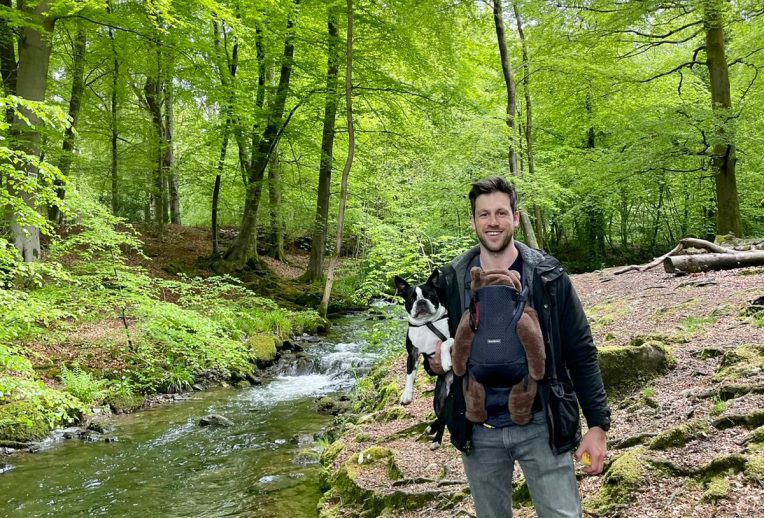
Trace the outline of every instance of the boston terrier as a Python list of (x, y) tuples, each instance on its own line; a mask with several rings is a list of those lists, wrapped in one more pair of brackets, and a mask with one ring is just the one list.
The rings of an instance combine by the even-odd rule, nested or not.
[[(399, 403), (406, 405), (412, 401), (414, 384), (416, 378), (419, 358), (420, 354), (424, 355), (426, 362), (434, 357), (437, 344), (441, 341), (441, 364), (445, 374), (445, 397), (450, 386), (452, 377), (450, 352), (453, 342), (449, 331), (447, 310), (438, 297), (437, 290), (439, 279), (439, 271), (435, 269), (425, 283), (413, 287), (400, 277), (395, 277), (396, 292), (404, 299), (409, 323), (406, 340), (407, 356), (407, 373), (406, 384)], [(435, 449), (440, 446), (445, 425), (444, 421), (439, 417), (426, 430), (434, 439), (430, 448)], [(441, 405), (436, 401), (436, 415)]]

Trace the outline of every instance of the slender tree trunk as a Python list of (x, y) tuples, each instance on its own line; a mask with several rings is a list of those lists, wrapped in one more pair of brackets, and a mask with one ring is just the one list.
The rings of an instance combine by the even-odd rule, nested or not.
[(164, 170), (163, 177), (167, 179), (168, 187), (168, 198), (171, 224), (181, 225), (181, 217), (179, 191), (179, 185), (177, 173), (175, 166), (174, 141), (174, 99), (172, 81), (172, 76), (166, 78), (163, 88), (164, 94), (164, 105), (165, 109), (164, 114), (163, 136), (162, 143), (163, 147), (162, 160), (162, 166)]
[(709, 71), (713, 110), (717, 118), (716, 142), (713, 148), (712, 163), (715, 176), (717, 207), (717, 233), (722, 234), (731, 234), (741, 237), (743, 232), (736, 181), (736, 152), (734, 130), (727, 130), (727, 123), (734, 123), (734, 115), (731, 110), (732, 106), (728, 66), (725, 50), (724, 17), (724, 6), (721, 0), (710, 0), (704, 3), (704, 22), (706, 41), (707, 64)]
[(269, 207), (271, 227), (270, 231), (268, 256), (283, 262), (286, 258), (284, 250), (284, 238), (285, 228), (283, 215), (281, 210), (282, 204), (282, 183), (281, 164), (278, 145), (273, 152), (269, 167)]
[[(14, 31), (8, 24), (4, 18), (0, 18), (0, 75), (2, 76), (4, 96), (16, 95), (17, 66), (15, 46), (16, 42), (16, 36)], [(7, 107), (5, 116), (6, 121), (9, 125), (13, 123), (14, 112), (12, 107)], [(9, 11), (13, 9), (12, 0), (0, 0), (0, 6), (6, 7)]]
[(328, 16), (328, 55), (326, 87), (321, 150), (321, 156), (319, 172), (316, 215), (313, 230), (310, 258), (303, 280), (310, 282), (322, 278), (324, 257), (328, 232), (328, 222), (331, 180), (333, 161), (333, 151), (338, 95), (339, 40), (336, 14), (330, 9)]
[(110, 150), (111, 160), (110, 167), (111, 189), (111, 204), (112, 214), (118, 215), (120, 208), (118, 165), (118, 92), (119, 70), (119, 61), (114, 43), (114, 30), (110, 28), (109, 32), (112, 45), (113, 56), (113, 63), (111, 93), (110, 120)]
[[(50, 4), (49, 0), (43, 0), (33, 6), (24, 6), (24, 11), (36, 24), (24, 27), (19, 47), (19, 58), (17, 72), (16, 89), (17, 95), (25, 99), (35, 101), (44, 101), (46, 89), (49, 64), (51, 52), (50, 36), (53, 31), (55, 20), (45, 15), (49, 10)], [(15, 216), (11, 214), (11, 231), (15, 245), (25, 262), (32, 262), (41, 258), (40, 229), (29, 225), (23, 225), (15, 220)], [(40, 119), (28, 110), (20, 108), (20, 112), (28, 119), (28, 123), (20, 117), (14, 117), (13, 130), (18, 133), (20, 149), (33, 156), (41, 157), (40, 145), (41, 137), (38, 127)], [(32, 194), (23, 192), (21, 196), (27, 205), (36, 209)], [(36, 167), (27, 164), (26, 170), (28, 177), (37, 178), (38, 172)]]
[(295, 7), (290, 14), (287, 25), (287, 33), (285, 40), (283, 59), (281, 67), (279, 82), (269, 110), (268, 123), (253, 155), (253, 159), (248, 172), (248, 181), (244, 209), (239, 234), (225, 254), (224, 258), (235, 263), (244, 264), (251, 259), (257, 261), (256, 249), (257, 231), (257, 213), (260, 203), (264, 174), (283, 127), (283, 115), (292, 71), (294, 50), (294, 19), (299, 0), (292, 0)]
[(213, 256), (219, 256), (218, 204), (222, 178), (233, 119), (234, 115), (233, 111), (234, 95), (233, 81), (236, 75), (238, 64), (238, 40), (235, 39), (231, 58), (227, 54), (227, 50), (222, 47), (220, 40), (220, 33), (217, 22), (213, 22), (216, 54), (221, 83), (224, 88), (228, 90), (227, 97), (227, 102), (225, 110), (226, 117), (224, 126), (220, 153), (216, 169), (217, 173), (215, 180), (212, 199), (212, 234)]
[(353, 31), (353, 0), (347, 0), (347, 37), (345, 94), (346, 104), (346, 112), (348, 132), (348, 155), (343, 170), (338, 214), (335, 251), (331, 258), (322, 300), (319, 309), (319, 314), (326, 318), (338, 260), (342, 245), (345, 210), (346, 204), (348, 179), (352, 166), (355, 148), (352, 102), (352, 53)]
[[(521, 15), (516, 1), (513, 1), (513, 8), (519, 37), (521, 42), (524, 72), (523, 77), (523, 84), (525, 104), (526, 121), (525, 125), (526, 157), (527, 158), (528, 174), (532, 180), (535, 175), (535, 159), (533, 147), (533, 126), (532, 105), (530, 91), (530, 64), (528, 46), (523, 27)], [(532, 209), (534, 214), (535, 228), (536, 248), (544, 248), (544, 223), (543, 216), (540, 206), (533, 204)]]
[(151, 194), (154, 216), (154, 220), (162, 227), (167, 221), (167, 210), (165, 185), (163, 161), (163, 124), (161, 108), (161, 85), (159, 80), (155, 77), (148, 76), (144, 85), (144, 90), (145, 98), (149, 113), (150, 113), (155, 134), (153, 150), (154, 155), (155, 171), (153, 179), (153, 188)]
[[(73, 54), (72, 82), (68, 114), (72, 123), (66, 128), (62, 147), (63, 152), (59, 167), (60, 171), (65, 178), (69, 175), (75, 148), (75, 133), (78, 122), (84, 88), (84, 77), (85, 55), (87, 43), (86, 31), (80, 26), (77, 30), (74, 43)], [(48, 219), (54, 223), (61, 223), (61, 211), (59, 205), (52, 205), (48, 211)], [(56, 179), (57, 195), (62, 202), (65, 197), (65, 188), (61, 179)]]
[(507, 106), (506, 110), (507, 116), (506, 121), (510, 133), (509, 156), (509, 160), (510, 174), (517, 175), (518, 166), (517, 163), (517, 155), (514, 144), (516, 136), (515, 124), (516, 106), (516, 85), (514, 79), (507, 47), (506, 42), (505, 29), (503, 15), (502, 0), (494, 0), (493, 5), (493, 13), (496, 33), (497, 37), (503, 75), (507, 92)]

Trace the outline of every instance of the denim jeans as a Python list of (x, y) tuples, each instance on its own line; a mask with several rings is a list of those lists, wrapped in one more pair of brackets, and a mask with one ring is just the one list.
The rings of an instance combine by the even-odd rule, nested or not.
[(524, 475), (538, 518), (578, 518), (582, 515), (580, 499), (571, 452), (555, 455), (551, 450), (546, 422), (542, 412), (534, 413), (532, 423), (501, 428), (487, 428), (481, 425), (474, 425), (472, 437), (473, 450), (468, 455), (462, 454), (463, 462), (475, 504), (478, 518), (506, 518), (512, 516), (512, 479), (515, 460), (519, 463)]

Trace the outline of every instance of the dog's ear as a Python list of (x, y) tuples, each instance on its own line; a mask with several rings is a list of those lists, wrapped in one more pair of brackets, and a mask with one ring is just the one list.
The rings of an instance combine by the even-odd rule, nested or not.
[(403, 296), (405, 291), (411, 287), (405, 280), (398, 276), (395, 276), (394, 281), (397, 295)]
[(439, 287), (439, 277), (440, 273), (438, 269), (436, 268), (432, 273), (428, 279), (426, 283), (431, 285), (435, 287)]

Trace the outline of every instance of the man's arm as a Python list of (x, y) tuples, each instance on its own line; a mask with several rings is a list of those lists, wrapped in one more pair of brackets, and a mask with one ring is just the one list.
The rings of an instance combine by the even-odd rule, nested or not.
[(610, 426), (610, 410), (607, 403), (607, 398), (597, 358), (597, 350), (593, 342), (591, 331), (580, 301), (568, 277), (565, 274), (563, 284), (562, 311), (560, 324), (561, 344), (563, 360), (571, 376), (575, 391), (589, 428), (575, 454), (576, 459), (580, 461), (585, 451), (590, 455), (590, 464), (582, 468), (585, 473), (595, 475), (602, 472), (607, 455), (607, 443), (606, 432)]

